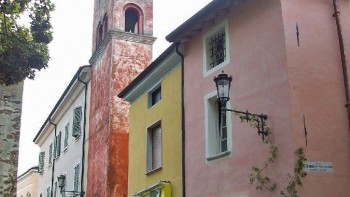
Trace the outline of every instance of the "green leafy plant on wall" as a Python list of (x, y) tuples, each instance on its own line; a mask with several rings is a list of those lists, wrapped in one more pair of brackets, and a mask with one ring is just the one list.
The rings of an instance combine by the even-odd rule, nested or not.
[[(265, 120), (262, 124), (266, 135), (264, 139), (264, 143), (268, 146), (269, 152), (268, 156), (264, 161), (262, 167), (254, 166), (251, 167), (251, 172), (249, 175), (249, 181), (251, 185), (256, 184), (255, 189), (260, 191), (265, 190), (272, 192), (276, 190), (277, 184), (270, 179), (267, 175), (264, 175), (264, 170), (267, 169), (270, 165), (274, 163), (278, 155), (278, 148), (275, 144), (273, 138), (273, 134), (270, 128), (267, 126)], [(283, 190), (279, 192), (282, 197), (298, 197), (297, 192), (297, 186), (302, 186), (302, 180), (307, 174), (303, 170), (303, 163), (307, 160), (303, 148), (297, 148), (295, 152), (296, 158), (297, 158), (294, 169), (294, 175), (288, 174), (288, 186)], [(234, 113), (234, 115), (240, 118), (241, 122), (247, 121), (249, 125), (253, 128), (258, 128), (259, 117), (254, 114), (246, 114)]]

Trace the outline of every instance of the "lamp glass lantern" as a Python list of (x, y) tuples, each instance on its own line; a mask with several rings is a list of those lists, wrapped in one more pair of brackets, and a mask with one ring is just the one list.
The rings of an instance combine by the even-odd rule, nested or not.
[(61, 175), (57, 177), (58, 179), (58, 187), (60, 188), (61, 192), (65, 186), (65, 182), (66, 176), (65, 175)]
[(220, 103), (222, 107), (226, 107), (226, 102), (230, 100), (229, 94), (231, 85), (232, 78), (233, 77), (229, 76), (223, 72), (216, 77), (214, 77), (214, 82), (216, 83), (217, 91), (217, 97), (220, 102)]

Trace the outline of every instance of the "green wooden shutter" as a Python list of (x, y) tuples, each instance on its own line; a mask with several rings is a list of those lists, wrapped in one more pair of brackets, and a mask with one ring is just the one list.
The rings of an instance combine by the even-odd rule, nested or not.
[(68, 128), (69, 130), (69, 122), (65, 127), (65, 133), (64, 144), (64, 148), (67, 148), (68, 146), (69, 133)]
[(61, 152), (61, 140), (62, 132), (60, 131), (57, 137), (57, 157), (59, 157)]
[(81, 106), (74, 109), (73, 125), (72, 134), (73, 137), (77, 137), (80, 136), (81, 132), (81, 126), (82, 112), (82, 108)]
[(48, 187), (47, 190), (47, 197), (50, 197), (50, 187)]
[(38, 168), (40, 174), (41, 173), (44, 171), (44, 164), (45, 152), (40, 152), (39, 155), (39, 170)]
[(54, 140), (53, 144), (54, 142), (54, 148), (53, 153), (53, 155), (54, 153), (53, 158), (56, 158), (56, 154), (57, 144), (57, 138), (55, 135)]
[(74, 191), (78, 191), (79, 185), (79, 178), (80, 166), (79, 164), (75, 166), (74, 171)]
[(54, 191), (53, 196), (56, 197), (57, 189), (57, 182), (55, 182), (54, 189)]
[(53, 144), (51, 143), (49, 147), (49, 164), (52, 164), (52, 154)]

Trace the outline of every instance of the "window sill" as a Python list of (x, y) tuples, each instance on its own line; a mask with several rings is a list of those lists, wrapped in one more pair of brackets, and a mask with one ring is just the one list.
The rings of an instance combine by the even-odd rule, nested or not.
[(156, 168), (146, 172), (146, 175), (152, 174), (152, 173), (161, 169), (163, 168), (161, 167), (157, 167), (159, 168)]
[(226, 151), (221, 153), (220, 153), (216, 155), (207, 157), (206, 159), (208, 162), (216, 160), (221, 158), (226, 157), (231, 154), (231, 151)]

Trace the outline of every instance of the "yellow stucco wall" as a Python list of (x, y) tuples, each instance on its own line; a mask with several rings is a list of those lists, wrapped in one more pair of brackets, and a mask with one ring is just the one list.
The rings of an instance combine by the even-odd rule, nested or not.
[[(181, 67), (179, 64), (175, 69), (166, 76), (161, 82), (161, 100), (149, 109), (148, 106), (148, 95), (147, 93), (143, 95), (137, 101), (131, 105), (130, 112), (129, 154), (129, 168), (128, 191), (128, 196), (132, 196), (133, 194), (159, 182), (160, 181), (171, 181), (172, 193), (172, 197), (178, 197), (182, 196), (182, 183), (181, 150), (182, 145), (181, 142), (181, 115)], [(147, 128), (160, 120), (161, 121), (162, 135), (162, 168), (146, 175), (146, 159), (147, 149), (146, 145), (147, 141)]]

